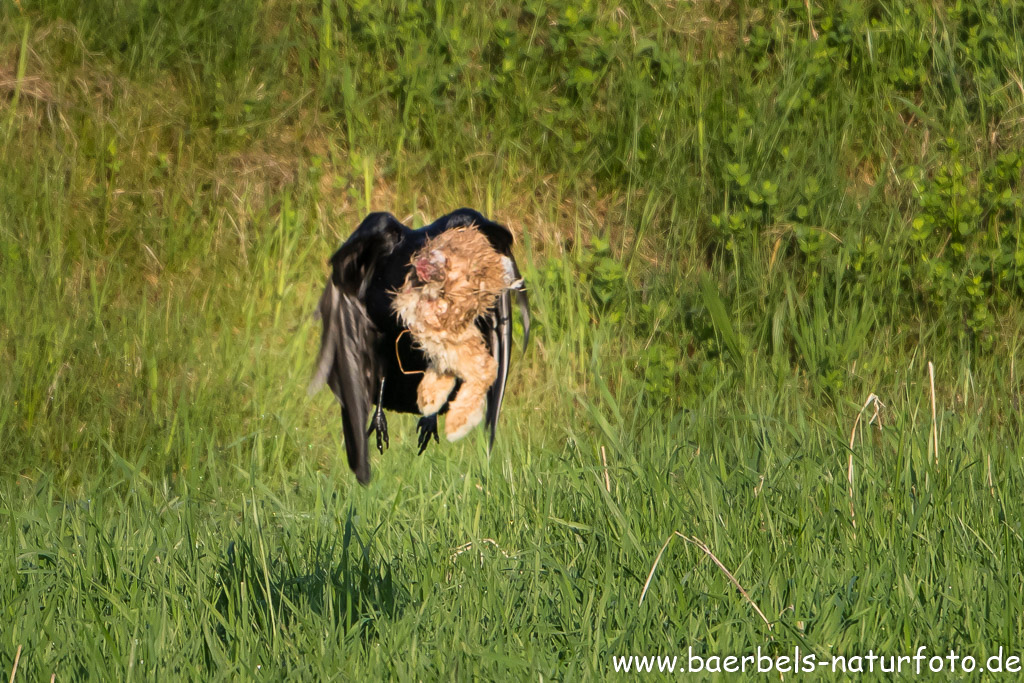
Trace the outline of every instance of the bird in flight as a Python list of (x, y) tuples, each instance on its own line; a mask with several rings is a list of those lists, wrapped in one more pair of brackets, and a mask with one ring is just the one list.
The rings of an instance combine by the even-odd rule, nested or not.
[(512, 296), (516, 299), (523, 320), (524, 346), (529, 335), (529, 311), (523, 281), (511, 252), (513, 237), (507, 227), (491, 221), (474, 210), (462, 208), (418, 230), (409, 229), (389, 213), (370, 213), (330, 259), (332, 270), (316, 310), (322, 322), (321, 346), (310, 394), (328, 383), (341, 405), (343, 432), (349, 465), (361, 484), (369, 481), (368, 437), (376, 432), (376, 445), (381, 454), (389, 442), (385, 409), (422, 415), (417, 425), (420, 454), (432, 438), (438, 442), (438, 415), (446, 412), (445, 435), (451, 442), (463, 437), (483, 420), (490, 432), (488, 448), (492, 447), (508, 374), (512, 336)]

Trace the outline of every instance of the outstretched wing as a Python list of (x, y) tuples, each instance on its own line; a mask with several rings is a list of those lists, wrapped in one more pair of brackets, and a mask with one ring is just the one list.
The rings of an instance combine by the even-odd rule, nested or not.
[(481, 232), (496, 251), (511, 258), (511, 248), (514, 241), (513, 236), (506, 226), (489, 220), (476, 210), (465, 208), (461, 208), (437, 220), (429, 229), (444, 230), (471, 225), (476, 227)]
[(487, 397), (488, 401), (485, 422), (490, 432), (489, 449), (493, 448), (497, 424), (504, 395), (509, 368), (512, 342), (512, 297), (514, 292), (522, 318), (524, 335), (524, 348), (528, 340), (530, 322), (527, 295), (523, 290), (522, 279), (511, 251), (513, 236), (507, 227), (489, 220), (475, 210), (462, 208), (437, 221), (447, 229), (472, 224), (485, 235), (492, 247), (507, 258), (517, 286), (513, 289), (503, 291), (495, 304), (485, 316), (478, 320), (478, 326), (488, 340), (491, 353), (497, 364), (497, 378), (488, 391)]
[(366, 484), (370, 478), (367, 437), (365, 430), (374, 389), (380, 379), (382, 370), (376, 351), (379, 332), (367, 313), (365, 301), (367, 290), (377, 269), (400, 241), (407, 229), (390, 214), (377, 213), (369, 215), (331, 258), (332, 272), (321, 297), (318, 308), (323, 327), (320, 352), (316, 371), (309, 388), (311, 393), (320, 389), (326, 381), (340, 402), (346, 450), (349, 464), (360, 483)]

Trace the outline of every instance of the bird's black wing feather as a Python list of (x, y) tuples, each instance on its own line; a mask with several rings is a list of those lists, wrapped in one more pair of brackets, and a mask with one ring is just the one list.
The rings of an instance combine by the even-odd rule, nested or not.
[(366, 292), (372, 278), (409, 230), (389, 214), (376, 213), (368, 216), (331, 258), (332, 272), (320, 300), (318, 310), (323, 326), (320, 355), (310, 391), (317, 391), (326, 381), (341, 404), (343, 431), (349, 465), (361, 483), (366, 484), (370, 478), (366, 426), (375, 388), (380, 380), (382, 370), (376, 351), (379, 332), (367, 313)]
[[(481, 326), (489, 338), (491, 354), (497, 362), (498, 370), (496, 379), (488, 391), (488, 402), (485, 420), (490, 432), (488, 446), (489, 452), (493, 447), (497, 423), (503, 399), (509, 368), (512, 342), (511, 291), (506, 289), (499, 297), (495, 305), (484, 319)], [(527, 296), (520, 288), (515, 294), (522, 319), (524, 349), (528, 340), (530, 323)]]
[(511, 257), (511, 248), (514, 241), (513, 236), (507, 227), (486, 218), (476, 210), (465, 208), (461, 208), (437, 220), (434, 225), (443, 230), (470, 225), (474, 226), (486, 237), (493, 248), (501, 254)]

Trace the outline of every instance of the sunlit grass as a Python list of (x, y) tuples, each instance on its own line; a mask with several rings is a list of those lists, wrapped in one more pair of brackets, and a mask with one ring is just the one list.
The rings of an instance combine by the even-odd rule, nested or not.
[[(23, 2), (0, 4), (0, 187), (0, 509), (0, 667), (23, 680), (174, 678), (591, 678), (609, 675), (614, 654), (790, 652), (796, 644), (820, 656), (950, 650), (979, 657), (1021, 648), (1024, 602), (1019, 288), (1010, 265), (1021, 234), (1019, 177), (998, 156), (1021, 145), (1018, 77), (1024, 70), (1016, 8), (965, 4), (955, 13), (909, 6), (739, 7), (692, 3), (465, 11), (458, 4), (202, 3)], [(530, 348), (517, 346), (496, 450), (489, 457), (480, 434), (415, 455), (414, 418), (391, 416), (391, 450), (372, 459), (374, 479), (363, 489), (347, 469), (334, 399), (304, 394), (320, 332), (311, 315), (332, 252), (368, 209), (388, 210), (415, 226), (468, 204), (512, 227), (535, 315)], [(917, 216), (941, 223), (973, 199), (988, 207), (962, 251), (911, 236)], [(771, 629), (701, 549), (676, 537), (650, 574), (659, 552), (675, 531), (703, 541), (767, 616)], [(934, 180), (960, 164), (960, 190)], [(984, 203), (1006, 186), (1006, 206)]]

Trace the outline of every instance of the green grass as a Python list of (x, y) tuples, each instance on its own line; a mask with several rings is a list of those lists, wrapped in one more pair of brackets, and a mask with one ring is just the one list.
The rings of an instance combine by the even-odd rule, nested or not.
[[(499, 3), (471, 9), (449, 2), (0, 2), (0, 525), (0, 669), (24, 680), (246, 679), (582, 679), (613, 676), (613, 654), (789, 654), (795, 646), (820, 656), (890, 653), (1024, 654), (1024, 436), (1017, 359), (1024, 344), (1024, 193), (1022, 189), (1024, 16), (1014, 3), (964, 2), (942, 9), (911, 3), (568, 3)], [(416, 456), (413, 417), (391, 417), (391, 450), (373, 459), (374, 481), (362, 489), (347, 468), (334, 399), (304, 394), (320, 334), (312, 313), (330, 254), (368, 210), (388, 210), (417, 226), (461, 205), (475, 206), (514, 229), (537, 330), (528, 349), (517, 348), (496, 450), (488, 458), (482, 434)], [(717, 565), (674, 531), (703, 540), (768, 618), (770, 629)], [(874, 424), (856, 418), (872, 392), (885, 404)], [(928, 363), (935, 366), (934, 422)]]

